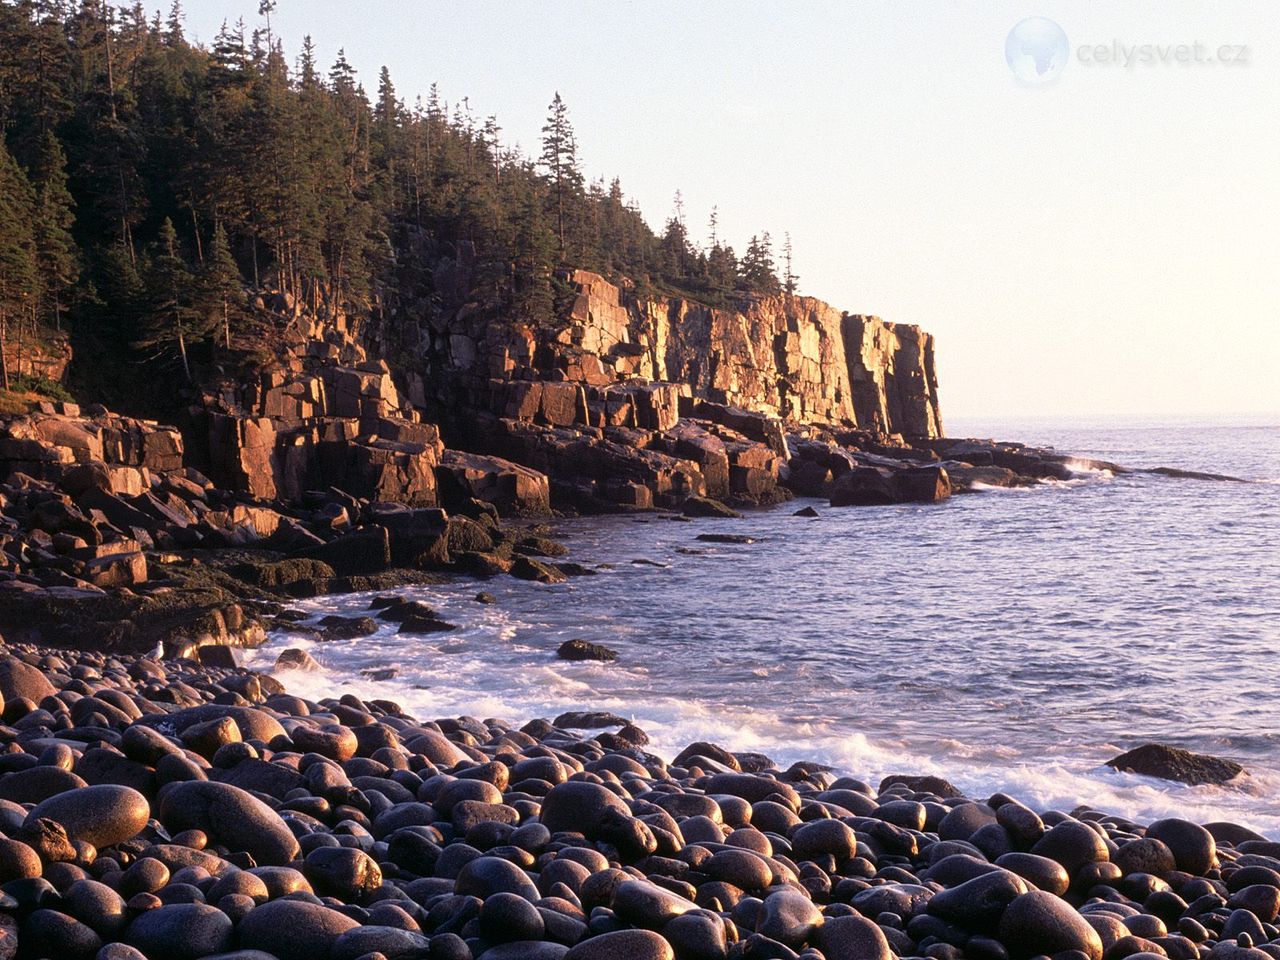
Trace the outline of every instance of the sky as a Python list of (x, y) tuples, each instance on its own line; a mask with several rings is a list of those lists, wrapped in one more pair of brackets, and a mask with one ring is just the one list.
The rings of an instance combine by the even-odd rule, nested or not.
[[(1021, 2), (873, 4), (699, 0), (486, 2), (482, 0), (280, 0), (271, 24), (292, 58), (310, 33), (325, 64), (343, 48), (371, 92), (386, 64), (400, 96), (410, 103), (435, 82), (450, 103), (465, 98), (478, 117), (496, 114), (507, 139), (534, 153), (549, 101), (558, 90), (568, 105), (588, 178), (617, 176), (657, 228), (671, 215), (677, 189), (695, 239), (716, 205), (722, 234), (741, 251), (752, 233), (791, 234), (800, 290), (845, 310), (921, 326), (935, 335), (945, 416), (1145, 417), (1280, 414), (1280, 38), (1273, 5), (1256, 2)], [(1012, 69), (1004, 51), (1010, 30), (1028, 17), (1048, 18), (1066, 34), (1048, 81)], [(260, 24), (257, 0), (186, 0), (188, 34), (208, 43), (224, 20)]]

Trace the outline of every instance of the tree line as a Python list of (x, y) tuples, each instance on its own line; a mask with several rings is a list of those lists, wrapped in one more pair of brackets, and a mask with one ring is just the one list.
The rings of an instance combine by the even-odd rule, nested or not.
[(796, 290), (788, 237), (779, 263), (769, 233), (754, 236), (740, 257), (718, 234), (718, 214), (713, 210), (705, 243), (690, 238), (679, 196), (661, 234), (653, 231), (617, 179), (586, 182), (567, 105), (557, 92), (550, 104), (538, 156), (529, 157), (504, 141), (496, 117), (475, 117), (467, 100), (447, 104), (435, 88), (407, 105), (384, 66), (371, 97), (343, 53), (324, 71), (309, 37), (292, 63), (270, 25), (275, 0), (262, 0), (258, 27), (225, 24), (207, 48), (188, 42), (178, 2), (165, 15), (97, 0), (0, 0), (0, 341), (35, 342), (67, 327), (138, 357), (166, 358), (192, 379), (192, 351), (230, 351), (248, 312), (246, 290), (277, 290), (296, 305), (377, 311), (406, 293), (446, 308), (434, 278), (441, 261), (468, 262), (468, 297), (515, 320), (544, 323), (556, 311), (560, 269), (575, 266), (630, 280), (643, 291), (682, 294), (713, 303)]

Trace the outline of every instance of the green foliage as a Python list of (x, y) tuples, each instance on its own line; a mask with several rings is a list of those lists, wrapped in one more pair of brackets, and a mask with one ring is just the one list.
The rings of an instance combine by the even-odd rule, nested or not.
[(680, 209), (657, 236), (617, 181), (585, 183), (568, 104), (556, 93), (533, 158), (503, 143), (497, 119), (475, 117), (467, 100), (450, 105), (435, 90), (410, 106), (400, 100), (388, 70), (381, 70), (372, 102), (344, 53), (327, 72), (319, 65), (308, 37), (294, 66), (271, 30), (272, 0), (260, 3), (260, 28), (226, 24), (206, 49), (186, 41), (178, 1), (164, 19), (106, 2), (0, 1), (0, 307), (9, 317), (25, 310), (40, 322), (107, 345), (131, 344), (147, 358), (190, 365), (216, 360), (233, 344), (248, 302), (242, 287), (285, 293), (305, 305), (391, 316), (399, 303), (444, 312), (475, 300), (494, 316), (543, 323), (557, 310), (556, 275), (566, 268), (586, 268), (654, 292), (683, 292), (716, 303), (781, 289), (766, 238), (754, 242), (740, 262), (716, 234), (706, 247), (691, 241)]
[(74, 402), (76, 398), (61, 384), (42, 376), (23, 373), (12, 375), (10, 389), (15, 393), (29, 392), (53, 400), (61, 402)]

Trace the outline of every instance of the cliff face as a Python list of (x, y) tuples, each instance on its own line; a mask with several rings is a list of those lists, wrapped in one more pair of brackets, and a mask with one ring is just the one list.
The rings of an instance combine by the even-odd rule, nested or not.
[[(474, 405), (507, 415), (506, 392), (496, 385), (505, 381), (561, 379), (606, 393), (610, 384), (635, 378), (678, 384), (686, 395), (798, 422), (846, 425), (877, 433), (928, 439), (943, 435), (932, 336), (918, 327), (888, 323), (877, 317), (844, 314), (815, 298), (778, 296), (751, 301), (738, 309), (715, 308), (681, 298), (640, 298), (587, 271), (576, 271), (570, 279), (577, 295), (562, 325), (550, 331), (483, 323), (462, 314), (437, 341), (445, 374), (468, 382)], [(485, 382), (496, 396), (486, 404), (482, 395)], [(586, 423), (593, 423), (588, 396)]]
[(294, 501), (331, 485), (360, 497), (426, 507), (501, 486), (503, 502), (513, 508), (542, 508), (550, 499), (582, 510), (679, 504), (692, 495), (766, 502), (779, 496), (791, 457), (785, 425), (859, 433), (863, 443), (922, 442), (942, 436), (932, 337), (918, 328), (842, 313), (814, 298), (780, 296), (746, 301), (737, 309), (715, 308), (682, 298), (641, 297), (588, 271), (568, 275), (571, 295), (557, 321), (536, 326), (493, 315), (473, 305), (426, 311), (417, 322), (402, 314), (384, 323), (339, 315), (309, 315), (276, 296), (258, 305), (268, 314), (287, 319), (282, 361), (255, 381), (228, 381), (193, 406), (188, 422), (192, 463), (222, 485), (262, 498)]

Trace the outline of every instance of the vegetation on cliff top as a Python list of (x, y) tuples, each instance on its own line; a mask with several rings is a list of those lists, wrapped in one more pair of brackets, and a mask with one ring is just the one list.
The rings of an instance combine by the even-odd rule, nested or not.
[[(399, 303), (445, 311), (471, 299), (515, 320), (545, 321), (557, 307), (557, 267), (583, 267), (652, 291), (676, 292), (714, 303), (745, 295), (795, 289), (788, 248), (784, 278), (780, 281), (768, 233), (754, 238), (741, 258), (719, 238), (713, 213), (708, 244), (691, 241), (679, 201), (661, 236), (652, 231), (616, 180), (585, 183), (567, 105), (555, 94), (536, 159), (504, 143), (496, 118), (475, 118), (466, 100), (449, 106), (436, 91), (407, 105), (384, 67), (371, 98), (342, 52), (326, 73), (308, 39), (292, 64), (266, 18), (249, 34), (242, 23), (224, 27), (208, 49), (187, 42), (180, 6), (152, 17), (141, 4), (117, 9), (103, 0), (0, 0), (0, 339), (21, 345), (69, 327), (83, 357), (160, 361), (190, 380), (192, 366), (230, 348), (251, 303), (245, 289), (281, 291), (294, 303), (393, 316)], [(440, 277), (465, 277), (464, 290)]]

